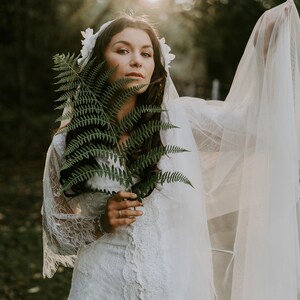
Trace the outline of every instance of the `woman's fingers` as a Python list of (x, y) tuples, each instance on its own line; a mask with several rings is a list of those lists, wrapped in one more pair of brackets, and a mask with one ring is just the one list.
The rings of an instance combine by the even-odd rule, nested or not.
[(121, 218), (118, 210), (113, 212), (108, 212), (107, 218), (108, 216), (108, 224), (111, 229), (110, 228), (110, 232), (112, 232), (116, 230), (119, 226), (132, 224), (132, 223), (136, 221), (136, 217), (143, 215), (141, 211), (130, 211), (132, 212), (126, 211), (122, 211)]
[(112, 196), (111, 199), (118, 201), (122, 201), (126, 199), (132, 199), (132, 200), (137, 198), (137, 195), (134, 193), (123, 191), (121, 191), (117, 193)]
[[(106, 223), (109, 228), (109, 232), (113, 232), (120, 226), (125, 225), (129, 225), (136, 221), (136, 218), (142, 215), (142, 211), (134, 209), (138, 207), (143, 206), (143, 204), (137, 200), (133, 200), (138, 198), (136, 194), (129, 192), (124, 192), (122, 191), (115, 194), (109, 199), (107, 204), (106, 219)], [(126, 200), (131, 198), (132, 200)]]
[(142, 206), (144, 205), (137, 200), (125, 200), (120, 202), (118, 201), (110, 201), (108, 204), (108, 210), (119, 210), (133, 208)]
[(107, 210), (107, 214), (110, 219), (116, 218), (114, 219), (130, 218), (140, 216), (144, 213), (143, 212), (139, 210), (125, 209), (112, 209), (108, 211)]
[(116, 212), (117, 214), (116, 218), (122, 219), (123, 218), (130, 218), (140, 216), (144, 213), (143, 212), (139, 210), (123, 209), (125, 210), (119, 210)]

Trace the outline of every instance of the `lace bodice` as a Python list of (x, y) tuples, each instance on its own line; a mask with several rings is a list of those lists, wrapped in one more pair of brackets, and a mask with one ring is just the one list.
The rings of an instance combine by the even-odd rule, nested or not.
[[(55, 135), (48, 153), (48, 166), (47, 170), (49, 177), (45, 176), (44, 180), (50, 180), (44, 183), (52, 191), (47, 195), (53, 197), (44, 202), (43, 212), (44, 220), (45, 263), (44, 268), (44, 275), (51, 276), (58, 264), (72, 266), (79, 253), (89, 252), (89, 248), (93, 248), (95, 243), (99, 242), (95, 240), (93, 223), (94, 217), (98, 216), (105, 208), (107, 196), (101, 193), (86, 193), (67, 200), (59, 191), (59, 183), (58, 179), (59, 169), (62, 162), (62, 156), (65, 145), (65, 134)], [(162, 252), (159, 246), (161, 244), (160, 240), (159, 217), (157, 203), (163, 195), (156, 191), (144, 201), (144, 217), (136, 221), (134, 225), (122, 228), (115, 234), (106, 234), (100, 238), (102, 244), (110, 245), (112, 249), (118, 244), (126, 245), (124, 251), (125, 263), (123, 267), (124, 285), (123, 293), (124, 299), (133, 299), (137, 294), (142, 299), (156, 299), (155, 294), (160, 295), (164, 292), (163, 285), (164, 279), (163, 266), (161, 266)], [(116, 182), (96, 176), (87, 182), (94, 188), (100, 188), (104, 185), (113, 191), (123, 189)], [(86, 273), (92, 271), (84, 268), (84, 262), (80, 262), (81, 269)], [(92, 261), (96, 258), (88, 255), (84, 258)], [(112, 270), (121, 266), (111, 266)]]

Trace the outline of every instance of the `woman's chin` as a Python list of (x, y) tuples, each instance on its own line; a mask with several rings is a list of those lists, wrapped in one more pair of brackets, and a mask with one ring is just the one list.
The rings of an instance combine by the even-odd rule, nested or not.
[[(125, 86), (125, 89), (131, 88), (143, 84), (142, 82), (133, 82)], [(141, 94), (145, 92), (147, 90), (148, 86), (149, 85), (147, 85), (142, 87), (135, 93), (137, 94)]]

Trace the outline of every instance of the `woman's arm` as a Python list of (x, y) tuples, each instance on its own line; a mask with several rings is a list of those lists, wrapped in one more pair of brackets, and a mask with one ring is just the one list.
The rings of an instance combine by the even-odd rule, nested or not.
[(72, 266), (76, 257), (78, 250), (99, 238), (103, 235), (99, 227), (99, 223), (106, 232), (114, 232), (118, 227), (133, 223), (142, 212), (135, 210), (130, 210), (142, 205), (138, 200), (130, 201), (126, 199), (136, 199), (136, 194), (125, 192), (119, 192), (110, 198), (106, 195), (98, 192), (94, 193), (87, 193), (71, 198), (67, 198), (60, 191), (60, 186), (59, 177), (61, 166), (61, 161), (64, 145), (64, 136), (60, 137), (56, 137), (50, 146), (47, 154), (43, 182), (44, 196), (42, 212), (43, 218), (44, 266), (44, 276), (52, 277), (59, 265)]
[(99, 215), (105, 211), (106, 206), (107, 196), (100, 193), (89, 193), (68, 199), (60, 191), (59, 175), (61, 164), (61, 156), (64, 140), (63, 136), (61, 139), (56, 138), (50, 146), (47, 155), (44, 173), (43, 184), (44, 195), (42, 211), (43, 219), (43, 234), (44, 256), (44, 276), (51, 277), (57, 269), (58, 265), (73, 266), (74, 261), (78, 250), (82, 247), (94, 241), (101, 236), (96, 220)]

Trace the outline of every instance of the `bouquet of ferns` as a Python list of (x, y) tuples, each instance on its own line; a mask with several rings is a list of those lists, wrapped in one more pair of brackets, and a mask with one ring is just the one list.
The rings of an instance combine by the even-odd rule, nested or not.
[[(140, 105), (136, 107), (119, 122), (116, 122), (116, 115), (124, 103), (143, 86), (139, 85), (128, 88), (123, 88), (133, 79), (123, 78), (107, 85), (108, 80), (116, 69), (104, 70), (104, 63), (100, 64), (91, 59), (83, 69), (77, 63), (78, 56), (73, 55), (62, 55), (56, 54), (54, 58), (54, 70), (59, 73), (56, 77), (60, 97), (56, 101), (60, 102), (57, 109), (68, 111), (57, 120), (61, 121), (65, 119), (71, 120), (66, 127), (61, 129), (69, 133), (78, 132), (67, 144), (64, 154), (64, 164), (61, 170), (70, 170), (70, 176), (62, 183), (61, 192), (69, 191), (73, 186), (84, 183), (95, 175), (106, 177), (117, 182), (128, 190), (136, 193), (140, 199), (146, 196), (159, 184), (174, 182), (181, 182), (191, 185), (189, 179), (179, 172), (173, 172), (157, 170), (151, 174), (146, 181), (139, 182), (139, 178), (148, 166), (157, 162), (164, 155), (188, 151), (180, 147), (171, 145), (155, 147), (146, 153), (138, 156), (131, 164), (127, 163), (129, 157), (134, 149), (152, 136), (156, 132), (177, 128), (173, 124), (156, 120), (150, 121), (144, 124), (138, 125), (138, 121), (144, 113), (158, 113), (163, 112), (163, 108), (149, 105)], [(99, 157), (119, 163), (119, 167), (114, 164), (86, 163), (89, 159)], [(119, 144), (120, 137), (131, 129), (130, 135), (126, 143)], [(104, 187), (100, 192), (109, 193)]]

